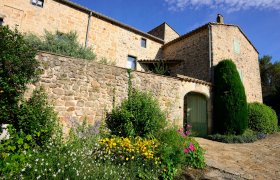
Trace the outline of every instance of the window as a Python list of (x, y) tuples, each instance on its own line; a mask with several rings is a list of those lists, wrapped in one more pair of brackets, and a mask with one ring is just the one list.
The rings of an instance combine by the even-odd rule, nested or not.
[(147, 42), (147, 40), (143, 38), (141, 38), (141, 47), (146, 48)]
[(128, 56), (128, 60), (127, 67), (129, 69), (135, 70), (136, 68), (136, 57), (130, 56)]
[(0, 18), (0, 25), (1, 27), (4, 23), (4, 19), (2, 18)]
[(235, 38), (234, 41), (234, 51), (236, 54), (240, 54), (240, 43), (239, 39)]
[(32, 0), (32, 4), (36, 6), (43, 7), (44, 4), (44, 0)]

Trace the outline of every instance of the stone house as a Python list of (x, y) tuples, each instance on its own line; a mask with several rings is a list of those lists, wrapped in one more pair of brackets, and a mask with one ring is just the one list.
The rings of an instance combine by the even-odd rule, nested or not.
[[(45, 30), (65, 32), (76, 31), (80, 43), (88, 47), (92, 47), (98, 58), (104, 58), (115, 62), (116, 66), (109, 66), (93, 63), (85, 64), (70, 58), (40, 52), (37, 58), (50, 65), (45, 67), (46, 71), (41, 80), (40, 84), (45, 86), (51, 100), (52, 99), (62, 121), (66, 124), (73, 119), (87, 118), (93, 123), (103, 118), (104, 109), (110, 110), (112, 106), (112, 95), (116, 96), (118, 103), (127, 95), (126, 90), (127, 74), (125, 68), (135, 69), (133, 83), (139, 89), (150, 91), (158, 98), (163, 109), (168, 112), (168, 118), (181, 126), (186, 121), (194, 126), (199, 133), (204, 134), (210, 133), (212, 128), (212, 108), (211, 97), (213, 77), (213, 67), (224, 59), (232, 59), (236, 64), (245, 88), (248, 102), (262, 102), (262, 96), (258, 60), (258, 51), (238, 25), (225, 24), (222, 16), (218, 15), (216, 22), (211, 22), (201, 26), (194, 30), (183, 35), (179, 35), (175, 30), (166, 23), (161, 24), (148, 32), (144, 32), (127, 25), (101, 14), (67, 0), (0, 0), (0, 24), (8, 25), (25, 33), (31, 32), (42, 36)], [(162, 62), (167, 66), (171, 76), (160, 76), (147, 72), (156, 62)], [(87, 73), (81, 71), (86, 69)]]

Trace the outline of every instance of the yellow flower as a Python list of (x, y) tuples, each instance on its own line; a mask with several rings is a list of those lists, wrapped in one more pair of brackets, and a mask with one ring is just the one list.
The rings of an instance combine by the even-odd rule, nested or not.
[(127, 161), (130, 159), (127, 157), (126, 160)]

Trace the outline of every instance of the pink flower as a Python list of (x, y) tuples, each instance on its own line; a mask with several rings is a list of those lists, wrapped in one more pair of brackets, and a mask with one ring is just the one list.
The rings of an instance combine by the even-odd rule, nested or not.
[(189, 150), (194, 151), (195, 151), (195, 147), (194, 147), (193, 143), (190, 143), (189, 147), (188, 148)]
[(186, 131), (185, 133), (186, 135), (190, 135), (190, 131)]
[(189, 153), (189, 149), (187, 148), (185, 148), (184, 151), (185, 153)]
[(193, 127), (189, 124), (187, 126), (188, 129)]
[(195, 151), (196, 150), (192, 142), (191, 141), (189, 147), (184, 149), (184, 151), (185, 153), (189, 153), (191, 151)]

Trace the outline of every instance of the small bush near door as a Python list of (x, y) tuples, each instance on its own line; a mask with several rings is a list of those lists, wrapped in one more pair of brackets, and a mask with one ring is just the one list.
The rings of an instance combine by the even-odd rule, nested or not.
[(277, 116), (274, 110), (267, 106), (263, 104), (254, 102), (256, 103), (249, 103), (248, 106), (248, 114), (249, 124), (249, 128), (255, 131), (265, 133), (272, 133), (277, 131), (277, 122), (278, 124)]

